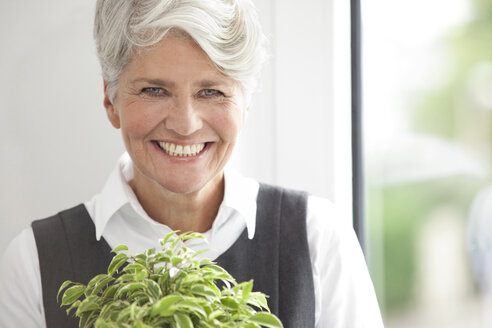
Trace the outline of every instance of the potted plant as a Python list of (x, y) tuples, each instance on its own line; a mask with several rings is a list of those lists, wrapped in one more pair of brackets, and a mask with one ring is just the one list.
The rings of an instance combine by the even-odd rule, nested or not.
[(111, 328), (120, 327), (154, 328), (158, 327), (181, 328), (193, 328), (232, 327), (255, 328), (267, 327), (272, 328), (283, 327), (279, 319), (269, 312), (266, 297), (263, 293), (253, 291), (253, 281), (237, 283), (231, 275), (219, 266), (207, 259), (197, 260), (198, 252), (194, 252), (184, 247), (183, 241), (194, 238), (204, 238), (200, 233), (184, 233), (179, 235), (174, 232), (167, 235), (161, 242), (161, 250), (150, 249), (140, 254), (129, 255), (127, 246), (121, 245), (113, 249), (114, 255), (106, 273), (93, 277), (87, 285), (66, 280), (59, 289), (58, 296), (62, 295), (61, 306), (67, 306), (67, 315), (74, 311), (79, 320), (79, 327)]

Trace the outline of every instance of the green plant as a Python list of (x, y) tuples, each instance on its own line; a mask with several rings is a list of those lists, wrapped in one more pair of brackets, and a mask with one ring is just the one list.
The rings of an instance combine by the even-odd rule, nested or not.
[[(68, 306), (67, 314), (75, 310), (75, 315), (80, 318), (79, 327), (92, 327), (101, 328), (126, 327), (149, 328), (161, 327), (178, 328), (201, 327), (205, 328), (218, 327), (241, 327), (245, 328), (282, 327), (280, 320), (269, 312), (265, 294), (252, 291), (253, 280), (238, 284), (224, 269), (207, 259), (198, 260), (196, 256), (201, 252), (194, 252), (184, 247), (183, 241), (194, 238), (204, 238), (198, 233), (185, 233), (178, 236), (175, 232), (168, 234), (161, 242), (162, 250), (151, 249), (134, 256), (128, 255), (128, 247), (122, 244), (112, 251), (119, 254), (114, 256), (106, 273), (97, 275), (86, 285), (69, 281), (65, 281), (59, 289), (58, 298), (63, 291), (61, 306)], [(222, 283), (222, 290), (216, 285)]]

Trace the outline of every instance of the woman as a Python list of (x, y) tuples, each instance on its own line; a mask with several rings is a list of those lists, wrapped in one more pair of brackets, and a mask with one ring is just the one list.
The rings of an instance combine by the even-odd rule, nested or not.
[(104, 81), (104, 103), (110, 123), (121, 131), (127, 152), (109, 178), (102, 192), (86, 203), (35, 223), (12, 242), (4, 258), (2, 283), (4, 292), (0, 300), (0, 327), (77, 327), (76, 322), (66, 316), (56, 303), (56, 293), (63, 280), (85, 281), (107, 267), (110, 248), (123, 243), (135, 252), (158, 246), (160, 237), (173, 230), (202, 232), (209, 243), (193, 241), (188, 246), (196, 250), (207, 248), (213, 250), (202, 255), (216, 261), (230, 271), (239, 282), (254, 278), (255, 288), (270, 295), (269, 306), (287, 327), (382, 327), (381, 318), (370, 279), (354, 233), (334, 218), (329, 201), (301, 193), (261, 184), (225, 168), (246, 118), (256, 79), (265, 57), (264, 38), (252, 4), (245, 0), (153, 0), (141, 1), (97, 0), (94, 34)]

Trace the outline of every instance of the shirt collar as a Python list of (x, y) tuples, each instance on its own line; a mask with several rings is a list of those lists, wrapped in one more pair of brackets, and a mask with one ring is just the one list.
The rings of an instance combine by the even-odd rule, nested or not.
[[(248, 238), (251, 239), (254, 237), (256, 226), (257, 194), (258, 194), (259, 186), (258, 182), (252, 179), (243, 176), (233, 169), (227, 166), (224, 172), (225, 183), (224, 198), (220, 207), (229, 208), (237, 212), (242, 218), (245, 221), (248, 232)], [(219, 220), (224, 218), (218, 215)], [(222, 222), (216, 222), (219, 224)]]
[[(133, 164), (129, 155), (125, 152), (120, 158), (117, 165), (110, 175), (103, 188), (102, 192), (96, 197), (94, 218), (97, 241), (101, 238), (108, 222), (114, 215), (118, 211), (124, 206), (129, 204), (139, 216), (146, 220), (151, 220), (140, 205), (136, 196), (128, 183), (133, 177)], [(236, 211), (246, 224), (249, 240), (254, 237), (256, 225), (256, 202), (259, 186), (258, 182), (250, 178), (246, 178), (231, 168), (226, 168), (224, 172), (225, 182), (224, 199), (220, 207), (217, 217), (212, 226), (212, 233), (218, 229), (227, 219), (228, 215), (222, 215), (221, 211)]]
[(132, 179), (133, 175), (132, 168), (132, 164), (129, 155), (125, 152), (120, 158), (116, 167), (114, 168), (105, 184), (101, 193), (97, 197), (95, 204), (95, 219), (96, 237), (99, 241), (108, 222), (117, 211), (125, 205), (130, 202), (131, 196), (133, 192), (127, 182)]

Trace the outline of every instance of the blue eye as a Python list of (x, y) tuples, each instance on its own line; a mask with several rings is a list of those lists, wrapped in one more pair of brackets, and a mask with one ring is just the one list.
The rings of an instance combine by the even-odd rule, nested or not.
[(207, 97), (223, 96), (225, 95), (221, 92), (217, 90), (213, 89), (205, 89), (201, 91), (202, 94)]
[(147, 94), (151, 96), (156, 96), (163, 95), (165, 91), (161, 88), (155, 87), (147, 87), (142, 89), (142, 93)]

